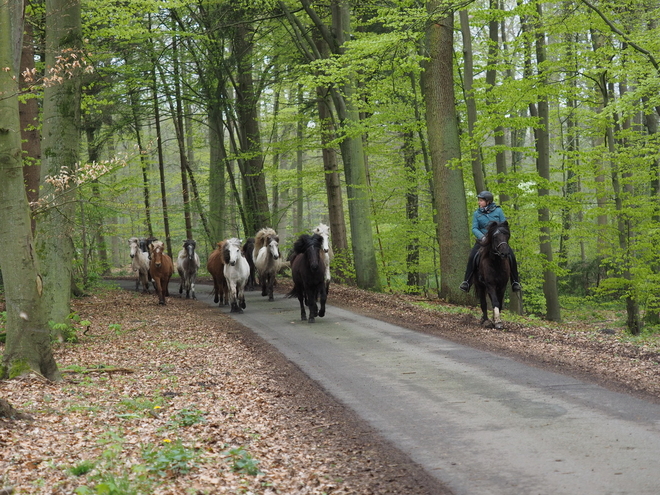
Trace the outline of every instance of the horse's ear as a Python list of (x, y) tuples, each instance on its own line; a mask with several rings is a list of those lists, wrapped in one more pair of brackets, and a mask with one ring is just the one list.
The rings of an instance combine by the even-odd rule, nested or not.
[(507, 220), (505, 220), (501, 225), (507, 228), (509, 228), (509, 224)]

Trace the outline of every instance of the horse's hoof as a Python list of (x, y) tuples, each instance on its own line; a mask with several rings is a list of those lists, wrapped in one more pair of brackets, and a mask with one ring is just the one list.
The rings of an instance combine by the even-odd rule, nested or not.
[(268, 301), (274, 301), (274, 298), (271, 294), (268, 299)]
[(307, 317), (306, 315), (302, 315), (301, 317), (301, 321), (307, 321)]
[(497, 322), (494, 326), (495, 329), (503, 329), (503, 325), (500, 321), (498, 324)]
[(159, 305), (166, 305), (165, 301), (159, 301)]
[(262, 290), (262, 291), (261, 295), (264, 296), (268, 295), (266, 290)]
[(245, 301), (241, 301), (240, 307), (243, 309), (247, 308), (246, 307), (246, 305)]
[(315, 322), (315, 318), (314, 317), (310, 317), (308, 320), (309, 323), (313, 323)]
[(487, 328), (494, 328), (494, 325), (492, 321), (488, 320), (486, 320), (483, 324), (484, 327)]
[(179, 290), (179, 294), (182, 294), (183, 291), (181, 287)]
[(324, 317), (325, 313), (325, 310), (320, 310), (318, 314), (319, 317)]

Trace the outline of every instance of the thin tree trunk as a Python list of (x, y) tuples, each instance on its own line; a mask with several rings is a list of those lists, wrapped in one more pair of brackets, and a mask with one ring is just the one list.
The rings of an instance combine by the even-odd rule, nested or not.
[[(37, 98), (30, 97), (19, 103), (23, 157), (23, 171), (28, 201), (35, 204), (39, 198), (39, 192), (41, 169), (41, 141), (39, 117), (39, 108)], [(21, 91), (27, 93), (30, 89), (31, 83), (25, 80), (25, 74), (31, 73), (35, 67), (34, 43), (31, 23), (27, 22), (25, 26), (25, 31), (23, 39), (23, 48), (21, 54), (21, 65), (19, 85)], [(34, 235), (36, 227), (36, 220), (32, 217), (32, 231)]]

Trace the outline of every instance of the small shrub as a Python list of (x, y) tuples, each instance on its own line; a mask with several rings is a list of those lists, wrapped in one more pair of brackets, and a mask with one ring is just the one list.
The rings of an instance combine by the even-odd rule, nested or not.
[(154, 473), (160, 476), (184, 474), (188, 472), (196, 465), (196, 461), (198, 454), (195, 450), (184, 446), (180, 440), (173, 442), (166, 440), (162, 446), (147, 445), (142, 452), (142, 457), (146, 464), (146, 471), (150, 473)]
[(85, 460), (74, 466), (69, 469), (70, 473), (76, 476), (81, 476), (86, 474), (92, 471), (96, 465), (93, 461)]
[(228, 456), (231, 463), (231, 467), (234, 472), (242, 472), (254, 476), (262, 474), (258, 469), (258, 465), (259, 461), (253, 458), (252, 455), (241, 446), (236, 448), (231, 449), (225, 452), (225, 455)]
[(185, 427), (191, 426), (195, 424), (200, 423), (206, 422), (203, 412), (196, 409), (192, 409), (184, 408), (177, 412), (172, 418), (171, 424), (174, 426)]

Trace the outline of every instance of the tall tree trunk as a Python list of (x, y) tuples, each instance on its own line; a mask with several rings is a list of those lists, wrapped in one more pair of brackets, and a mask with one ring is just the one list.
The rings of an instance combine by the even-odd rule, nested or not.
[(467, 108), (467, 114), (468, 132), (470, 140), (470, 151), (471, 155), (472, 171), (476, 192), (477, 193), (486, 189), (484, 173), (481, 158), (480, 148), (475, 141), (474, 134), (474, 128), (477, 118), (476, 102), (474, 97), (473, 82), (474, 77), (473, 67), (472, 39), (470, 30), (469, 19), (467, 10), (461, 10), (459, 14), (463, 44), (464, 76), (464, 96)]
[(39, 263), (34, 249), (29, 206), (24, 185), (22, 160), (18, 92), (18, 75), (21, 46), (20, 41), (23, 30), (23, 6), (21, 1), (9, 2), (0, 2), (0, 66), (9, 70), (0, 70), (0, 161), (0, 265), (3, 271), (4, 294), (6, 301), (6, 321), (7, 339), (0, 369), (0, 378), (11, 378), (33, 370), (52, 380), (61, 379), (50, 345), (50, 334), (43, 296), (43, 280), (39, 272)]
[[(371, 208), (362, 135), (356, 136), (349, 134), (344, 136), (340, 144), (344, 167), (348, 200), (353, 256), (356, 268), (356, 280), (359, 288), (380, 291), (381, 285), (376, 258), (371, 217)], [(332, 94), (336, 111), (342, 131), (347, 131), (354, 125), (359, 123), (359, 114), (353, 99), (354, 89), (351, 77), (340, 91), (334, 90)], [(351, 33), (349, 2), (342, 0), (332, 0), (331, 5), (336, 45), (340, 48)]]
[(426, 39), (429, 58), (423, 78), (423, 90), (426, 103), (426, 119), (430, 152), (433, 169), (436, 206), (441, 221), (437, 226), (437, 234), (440, 247), (440, 257), (441, 277), (440, 296), (451, 302), (466, 302), (468, 297), (458, 289), (462, 280), (467, 254), (470, 248), (467, 207), (462, 170), (450, 165), (460, 159), (460, 146), (454, 92), (453, 69), (453, 38), (454, 16), (453, 12), (447, 13), (439, 0), (434, 0), (426, 3), (427, 11), (430, 17), (426, 29)]
[[(546, 303), (546, 318), (551, 321), (561, 321), (561, 316), (557, 284), (557, 277), (553, 265), (553, 252), (551, 240), (550, 211), (548, 206), (543, 206), (537, 211), (540, 224), (540, 251), (544, 258), (543, 287)], [(539, 125), (534, 129), (537, 155), (537, 170), (540, 177), (550, 183), (551, 179), (550, 173), (549, 118), (549, 107), (547, 95), (543, 95), (538, 101), (538, 115)], [(538, 3), (537, 12), (539, 25), (536, 31), (536, 45), (537, 64), (540, 77), (539, 83), (543, 88), (547, 83), (547, 78), (543, 71), (543, 66), (546, 60), (545, 34), (540, 27), (542, 17), (542, 6)], [(549, 190), (545, 187), (538, 187), (538, 194), (543, 205), (543, 196), (549, 196)]]
[[(46, 78), (63, 77), (61, 81), (46, 85), (44, 91), (43, 114), (43, 138), (42, 179), (46, 176), (54, 177), (64, 173), (75, 174), (79, 160), (81, 73), (67, 75), (61, 61), (74, 62), (73, 56), (81, 57), (81, 17), (79, 0), (46, 0), (46, 39), (45, 44)], [(57, 323), (64, 323), (70, 313), (70, 301), (72, 284), (74, 251), (73, 234), (76, 202), (75, 193), (70, 184), (65, 185), (60, 192), (48, 183), (44, 183), (44, 193), (55, 195), (57, 207), (51, 207), (38, 219), (37, 236), (37, 252), (40, 259), (44, 286), (44, 299), (49, 319)]]
[(227, 175), (225, 168), (226, 158), (224, 154), (224, 128), (222, 120), (221, 110), (215, 102), (210, 107), (208, 111), (209, 115), (209, 144), (210, 152), (209, 175), (209, 210), (208, 214), (211, 246), (225, 238), (226, 226), (225, 212), (226, 192), (225, 184)]
[(174, 96), (175, 106), (172, 101), (171, 95), (167, 95), (174, 124), (179, 153), (181, 176), (181, 187), (186, 235), (186, 239), (193, 239), (191, 211), (190, 206), (190, 196), (188, 182), (187, 171), (189, 167), (186, 146), (182, 100), (179, 64), (178, 45), (176, 35), (173, 40), (173, 76), (175, 92)]
[(419, 293), (421, 285), (421, 278), (419, 269), (420, 249), (419, 239), (417, 234), (418, 230), (417, 226), (419, 218), (419, 202), (415, 145), (414, 135), (412, 131), (403, 133), (403, 154), (404, 168), (406, 175), (406, 218), (408, 222), (407, 235), (407, 250), (406, 262), (408, 286), (414, 293)]
[[(298, 145), (296, 149), (296, 190), (295, 214), (293, 224), (294, 233), (299, 233), (303, 231), (303, 213), (304, 207), (303, 174), (303, 151), (302, 147), (304, 128), (304, 118), (303, 101), (302, 86), (298, 85), (296, 94), (297, 98), (298, 113), (296, 125), (296, 141)], [(308, 228), (313, 228), (313, 226), (308, 226)]]
[(129, 98), (131, 105), (133, 121), (140, 160), (141, 171), (142, 175), (142, 190), (144, 199), (145, 215), (145, 226), (150, 237), (154, 237), (153, 225), (151, 217), (151, 202), (150, 193), (149, 166), (146, 149), (144, 149), (142, 137), (142, 126), (139, 113), (139, 98), (134, 90), (129, 90)]
[(241, 147), (240, 151), (248, 156), (243, 160), (244, 205), (247, 218), (246, 232), (255, 232), (264, 227), (270, 226), (271, 222), (264, 171), (264, 162), (258, 116), (258, 95), (254, 83), (252, 61), (253, 45), (248, 24), (240, 23), (237, 27), (233, 50), (237, 60), (238, 73), (237, 77), (236, 110), (238, 117), (239, 135)]

